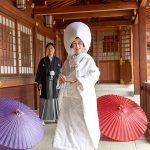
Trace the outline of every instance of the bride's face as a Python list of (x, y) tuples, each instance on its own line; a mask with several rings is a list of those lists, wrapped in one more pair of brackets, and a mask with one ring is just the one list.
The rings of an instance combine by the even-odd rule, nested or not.
[(77, 55), (81, 53), (84, 46), (84, 45), (81, 39), (77, 37), (78, 38), (74, 38), (76, 39), (72, 42), (71, 47), (74, 49), (75, 53), (76, 55), (77, 53)]

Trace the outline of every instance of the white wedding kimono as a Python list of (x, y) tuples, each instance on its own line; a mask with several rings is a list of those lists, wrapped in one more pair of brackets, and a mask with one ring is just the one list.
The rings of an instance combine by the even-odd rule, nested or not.
[[(58, 149), (67, 150), (93, 150), (98, 148), (98, 144), (100, 139), (100, 133), (98, 116), (97, 111), (97, 104), (95, 92), (95, 87), (94, 89), (95, 84), (99, 78), (99, 74), (100, 74), (99, 70), (96, 66), (94, 61), (90, 55), (86, 53), (81, 53), (81, 54), (68, 57), (68, 58), (65, 62), (62, 69), (62, 74), (66, 76), (66, 78), (67, 82), (61, 86), (59, 98), (60, 107), (60, 112), (57, 126), (53, 143), (53, 146)], [(76, 79), (80, 82), (80, 84), (76, 86), (68, 82), (73, 80)]]

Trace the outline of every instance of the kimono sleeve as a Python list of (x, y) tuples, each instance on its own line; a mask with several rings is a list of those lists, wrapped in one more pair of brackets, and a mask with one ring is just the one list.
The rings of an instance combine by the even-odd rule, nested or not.
[(43, 59), (41, 59), (38, 65), (38, 67), (35, 78), (35, 82), (38, 84), (41, 84), (42, 80), (42, 74), (43, 68), (42, 70), (43, 63)]
[(91, 58), (87, 64), (88, 65), (88, 69), (85, 76), (79, 76), (78, 79), (79, 83), (80, 82), (83, 87), (83, 89), (93, 87), (95, 85), (99, 78), (100, 74), (99, 68), (97, 67), (93, 59)]

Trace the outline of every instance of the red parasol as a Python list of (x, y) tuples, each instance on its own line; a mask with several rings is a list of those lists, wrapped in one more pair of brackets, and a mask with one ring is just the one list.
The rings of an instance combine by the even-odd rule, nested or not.
[(137, 139), (139, 137), (144, 134), (147, 128), (147, 119), (145, 114), (141, 107), (136, 104), (136, 103), (129, 99), (121, 96), (115, 95), (105, 95), (100, 97), (99, 97), (97, 102), (98, 108), (98, 112), (100, 127), (101, 132), (106, 136), (114, 140), (121, 141), (129, 141)]

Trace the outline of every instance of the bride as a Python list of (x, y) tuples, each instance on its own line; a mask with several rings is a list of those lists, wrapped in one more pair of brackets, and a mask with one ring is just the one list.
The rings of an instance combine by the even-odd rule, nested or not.
[(97, 149), (100, 138), (99, 122), (98, 118), (97, 109), (97, 105), (95, 91), (94, 87), (99, 78), (100, 73), (98, 68), (97, 68), (93, 59), (87, 52), (90, 46), (91, 38), (91, 33), (89, 27), (83, 23), (79, 22), (74, 22), (67, 26), (64, 33), (64, 44), (66, 49), (68, 53), (68, 57), (64, 63), (59, 80), (61, 89), (60, 90), (59, 100), (60, 108), (60, 112), (54, 139), (53, 146), (58, 149), (67, 150), (92, 150)]

